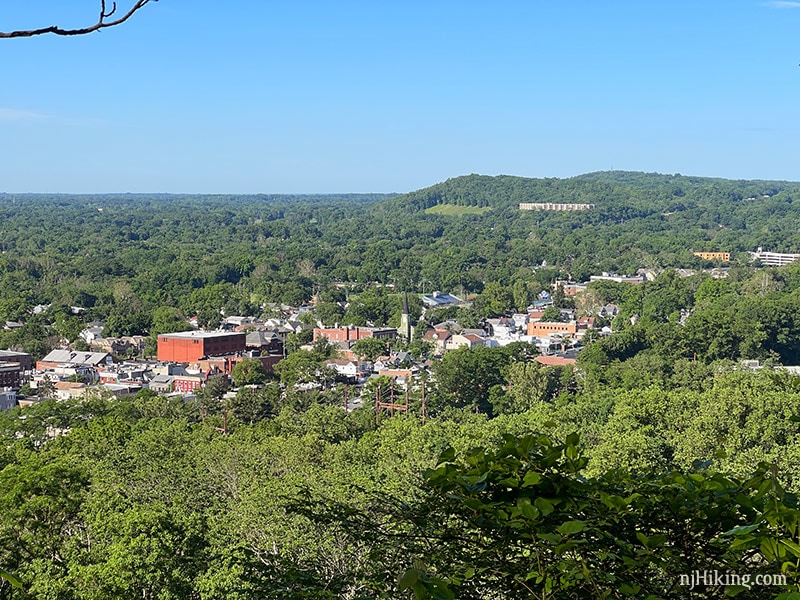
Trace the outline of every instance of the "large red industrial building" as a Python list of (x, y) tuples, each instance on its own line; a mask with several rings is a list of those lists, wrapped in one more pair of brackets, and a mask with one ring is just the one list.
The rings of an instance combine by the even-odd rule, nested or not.
[(222, 332), (190, 331), (170, 334), (163, 334), (158, 336), (158, 360), (161, 361), (186, 363), (195, 362), (205, 357), (243, 353), (245, 349), (246, 334), (242, 332)]

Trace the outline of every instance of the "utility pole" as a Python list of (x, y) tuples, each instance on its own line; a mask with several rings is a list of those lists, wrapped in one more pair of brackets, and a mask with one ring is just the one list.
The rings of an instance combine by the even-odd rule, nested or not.
[(409, 407), (408, 394), (407, 392), (404, 404), (395, 402), (395, 394), (394, 385), (393, 383), (390, 392), (390, 398), (388, 402), (384, 402), (382, 396), (381, 387), (380, 385), (376, 391), (375, 407), (376, 421), (376, 426), (380, 421), (380, 412), (385, 409), (389, 409), (390, 416), (394, 416), (395, 410), (408, 414)]
[(426, 425), (425, 424), (426, 412), (426, 402), (425, 387), (425, 383), (423, 380), (422, 385), (421, 408), (421, 414), (422, 426)]

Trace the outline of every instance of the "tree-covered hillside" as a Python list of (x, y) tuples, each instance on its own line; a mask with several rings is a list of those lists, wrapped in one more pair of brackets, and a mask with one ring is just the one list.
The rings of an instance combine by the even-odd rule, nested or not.
[[(632, 272), (640, 268), (711, 266), (692, 254), (693, 250), (730, 250), (734, 263), (747, 264), (746, 252), (760, 246), (773, 251), (800, 251), (800, 205), (792, 202), (800, 193), (800, 183), (752, 182), (609, 171), (564, 180), (477, 176), (459, 177), (407, 195), (295, 196), (70, 196), (0, 195), (0, 321), (24, 322), (29, 330), (2, 333), (1, 346), (21, 345), (40, 355), (47, 327), (60, 322), (61, 336), (73, 339), (77, 325), (71, 315), (57, 316), (68, 306), (86, 307), (85, 320), (105, 320), (111, 334), (151, 333), (157, 312), (200, 317), (201, 322), (213, 325), (220, 312), (254, 314), (267, 302), (302, 303), (318, 293), (323, 301), (338, 299), (348, 290), (358, 291), (374, 281), (412, 291), (435, 290), (480, 293), (487, 285), (522, 286), (530, 292), (545, 288), (558, 276), (570, 275), (579, 280), (601, 271)], [(596, 204), (594, 210), (573, 212), (519, 211), (519, 202), (563, 202)], [(38, 304), (53, 304), (52, 312), (33, 319), (30, 310)], [(459, 205), (491, 210), (448, 210)]]

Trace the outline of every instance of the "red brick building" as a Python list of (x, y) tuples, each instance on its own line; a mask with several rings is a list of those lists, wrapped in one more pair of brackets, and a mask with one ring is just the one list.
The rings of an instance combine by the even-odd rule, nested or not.
[(346, 341), (356, 341), (360, 339), (372, 337), (379, 339), (393, 339), (397, 338), (397, 329), (393, 328), (350, 327), (341, 327), (339, 328), (315, 328), (313, 338), (315, 341), (321, 338), (325, 338), (332, 343)]
[(189, 363), (195, 362), (204, 357), (218, 356), (244, 352), (245, 346), (246, 334), (241, 332), (220, 332), (191, 331), (169, 334), (158, 335), (158, 361)]
[(554, 334), (570, 335), (575, 335), (578, 330), (577, 322), (573, 321), (567, 323), (557, 322), (544, 322), (538, 321), (528, 323), (527, 335), (535, 337), (547, 337)]

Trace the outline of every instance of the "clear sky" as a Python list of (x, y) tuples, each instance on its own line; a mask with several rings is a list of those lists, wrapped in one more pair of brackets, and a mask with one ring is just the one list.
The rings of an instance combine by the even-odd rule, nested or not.
[[(800, 3), (753, 0), (163, 0), (147, 5), (126, 24), (86, 36), (0, 40), (0, 192), (336, 193), (351, 192), (407, 192), (468, 173), (562, 178), (591, 171), (616, 169), (749, 179), (800, 179)], [(0, 31), (49, 25), (82, 26), (96, 19), (100, 0), (1, 0)], [(117, 0), (122, 11), (130, 0)]]

